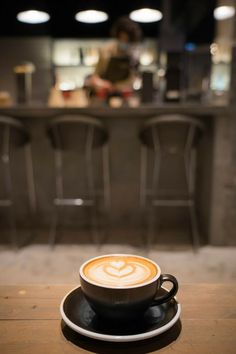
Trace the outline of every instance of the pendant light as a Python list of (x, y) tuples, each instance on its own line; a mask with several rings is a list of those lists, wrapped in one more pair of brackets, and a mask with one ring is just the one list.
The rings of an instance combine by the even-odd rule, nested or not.
[(145, 7), (147, 8), (142, 8), (132, 11), (129, 16), (131, 20), (142, 23), (149, 23), (156, 22), (161, 20), (163, 16), (161, 12), (159, 10), (151, 8), (149, 8)]
[(25, 23), (32, 24), (38, 24), (47, 22), (50, 18), (50, 16), (47, 12), (31, 9), (32, 10), (28, 10), (20, 12), (16, 15), (18, 21)]
[(96, 0), (86, 0), (85, 2), (81, 2), (80, 7), (77, 12), (75, 16), (75, 19), (79, 22), (91, 24), (101, 23), (107, 21), (109, 16), (108, 15), (106, 11), (106, 7), (104, 7), (104, 2), (103, 2)]
[(235, 7), (233, 6), (220, 6), (216, 8), (215, 7), (214, 14), (214, 18), (217, 20), (225, 20), (230, 18), (234, 16), (235, 14)]
[(75, 15), (75, 19), (80, 22), (85, 23), (90, 23), (90, 24), (94, 23), (98, 23), (105, 22), (108, 18), (108, 16), (106, 12), (90, 9), (88, 10), (80, 11)]

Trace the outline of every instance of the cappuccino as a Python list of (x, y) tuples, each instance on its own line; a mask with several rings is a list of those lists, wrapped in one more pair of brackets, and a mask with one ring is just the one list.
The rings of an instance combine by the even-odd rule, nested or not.
[(101, 286), (120, 287), (129, 287), (143, 285), (149, 282), (157, 275), (159, 271), (156, 265), (152, 262), (145, 258), (137, 256), (126, 255), (112, 255), (95, 258), (85, 264), (82, 271), (86, 278), (91, 282)]

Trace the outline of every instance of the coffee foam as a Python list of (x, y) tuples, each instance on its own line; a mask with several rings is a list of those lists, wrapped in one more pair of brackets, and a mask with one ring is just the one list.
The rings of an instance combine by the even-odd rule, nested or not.
[(115, 287), (127, 287), (137, 285), (141, 285), (149, 281), (157, 275), (157, 269), (155, 265), (151, 262), (144, 258), (132, 256), (114, 255), (116, 256), (106, 256), (97, 258), (92, 260), (85, 265), (83, 269), (84, 274), (88, 280), (100, 285)]

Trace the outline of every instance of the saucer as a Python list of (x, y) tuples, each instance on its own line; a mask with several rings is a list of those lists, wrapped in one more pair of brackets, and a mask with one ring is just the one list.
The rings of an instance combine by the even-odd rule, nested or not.
[[(176, 323), (179, 318), (181, 310), (180, 305), (175, 298), (164, 304), (149, 307), (142, 318), (138, 321), (131, 322), (124, 325), (114, 324), (113, 322), (107, 321), (98, 317), (91, 308), (83, 294), (80, 286), (79, 286), (68, 293), (61, 302), (60, 311), (62, 318), (69, 327), (80, 334), (98, 340), (113, 342), (129, 342), (147, 339), (158, 335), (168, 330)], [(168, 291), (161, 287), (160, 291), (160, 295)]]

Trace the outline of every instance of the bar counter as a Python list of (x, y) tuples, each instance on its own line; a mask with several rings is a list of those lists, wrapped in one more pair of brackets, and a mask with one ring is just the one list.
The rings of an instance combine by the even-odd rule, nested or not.
[(215, 105), (193, 104), (176, 104), (162, 104), (158, 105), (152, 104), (144, 104), (136, 108), (128, 107), (112, 108), (104, 104), (85, 107), (86, 108), (71, 107), (55, 108), (41, 105), (23, 106), (14, 106), (5, 108), (0, 106), (0, 114), (10, 115), (21, 118), (35, 118), (52, 117), (59, 114), (86, 114), (104, 118), (115, 117), (122, 118), (122, 117), (126, 118), (131, 116), (134, 117), (146, 118), (150, 116), (164, 114), (187, 114), (201, 116), (226, 116), (236, 114), (236, 106)]
[[(52, 208), (53, 192), (55, 188), (53, 167), (52, 150), (45, 133), (48, 121), (57, 115), (72, 114), (81, 114), (90, 115), (102, 119), (108, 128), (110, 137), (111, 183), (112, 202), (111, 215), (111, 226), (133, 227), (138, 229), (140, 225), (139, 191), (140, 173), (140, 142), (138, 136), (141, 127), (145, 120), (156, 115), (169, 114), (187, 114), (203, 120), (207, 127), (198, 149), (197, 196), (197, 204), (202, 234), (205, 242), (215, 245), (228, 245), (236, 243), (233, 231), (236, 227), (236, 183), (235, 179), (236, 171), (236, 121), (234, 117), (236, 112), (236, 106), (206, 105), (200, 104), (175, 104), (145, 105), (136, 108), (124, 107), (115, 109), (105, 106), (94, 106), (83, 108), (50, 108), (41, 105), (0, 108), (0, 115), (10, 116), (21, 119), (31, 132), (37, 199), (37, 219), (40, 227), (48, 227)], [(16, 199), (26, 202), (22, 185), (23, 178), (21, 171), (21, 162), (18, 157), (12, 167), (18, 179), (18, 185), (16, 189)], [(19, 222), (25, 218), (26, 208), (19, 206), (17, 212)], [(74, 183), (79, 183), (77, 178)]]

